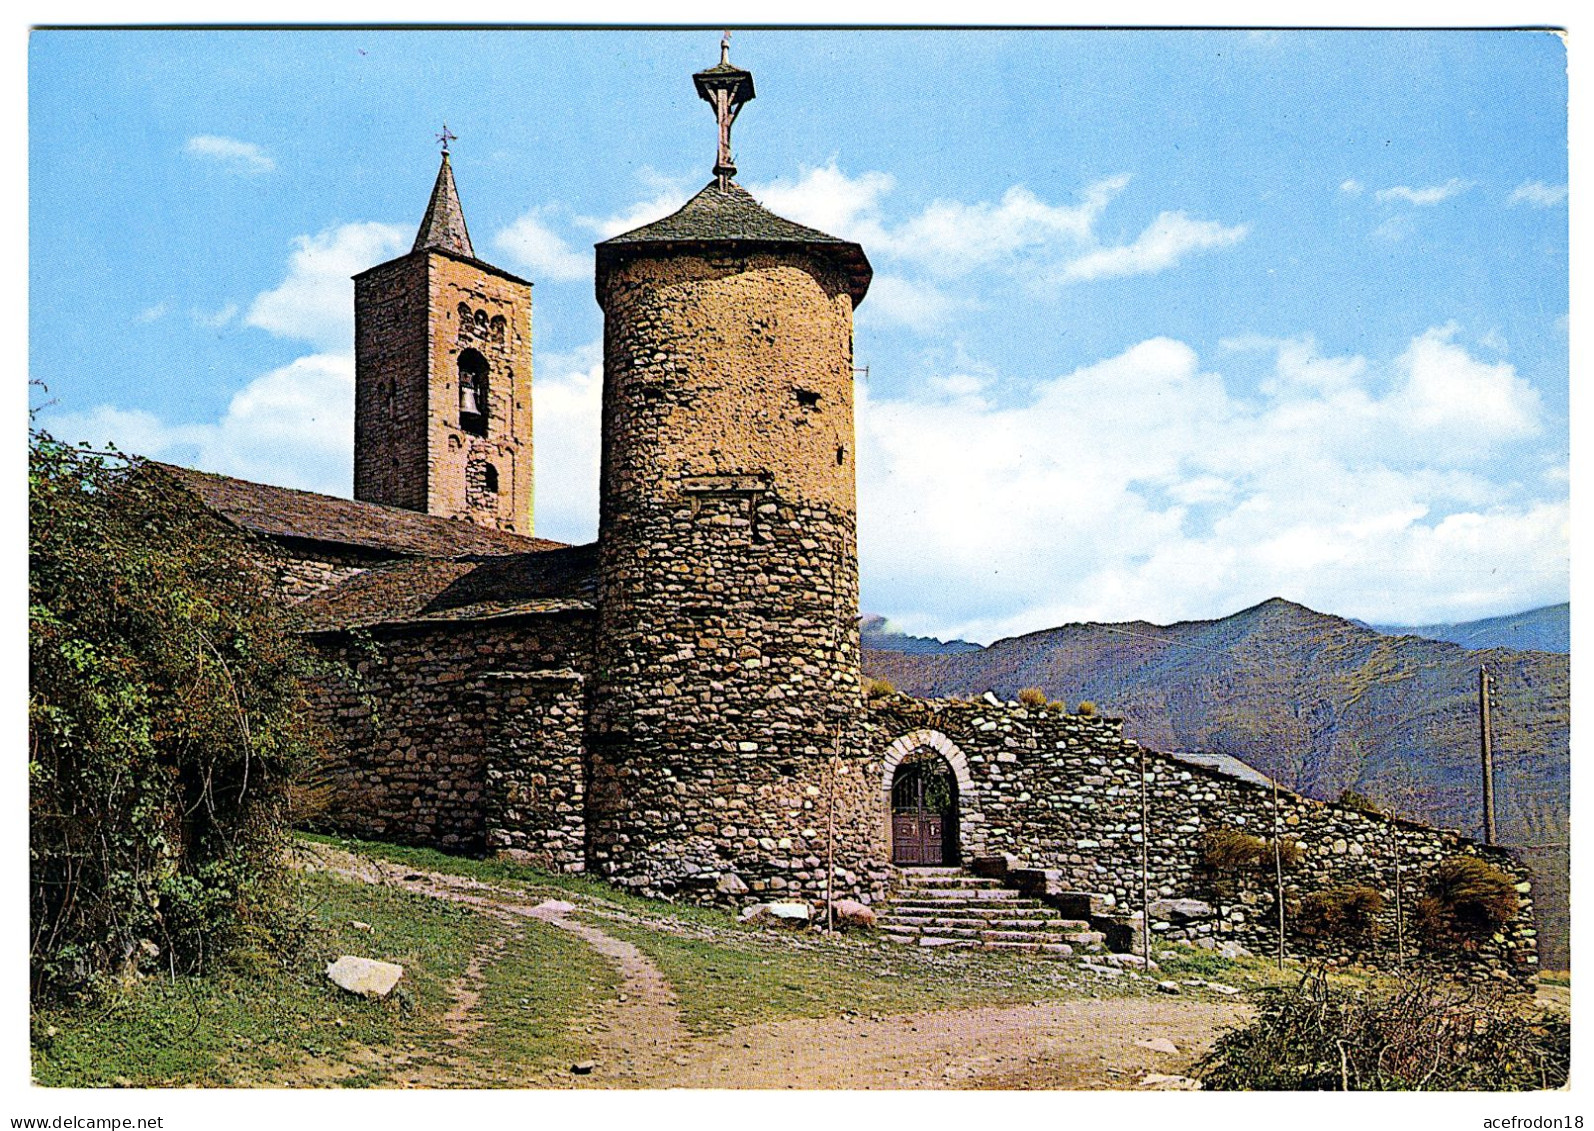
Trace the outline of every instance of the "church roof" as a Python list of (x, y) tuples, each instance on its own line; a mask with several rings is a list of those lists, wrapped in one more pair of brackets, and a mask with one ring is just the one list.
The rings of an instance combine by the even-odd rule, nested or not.
[(435, 248), (475, 260), (475, 254), (471, 243), (450, 164), (448, 152), (444, 150), (438, 175), (411, 253)]
[(417, 625), (593, 611), (596, 588), (597, 550), (595, 543), (540, 552), (471, 560), (399, 562), (365, 571), (303, 601), (294, 609), (302, 631), (325, 632), (390, 625)]
[(258, 483), (152, 461), (151, 466), (173, 477), (213, 510), (243, 529), (272, 539), (291, 539), (370, 550), (381, 556), (450, 558), (528, 553), (562, 548), (565, 544), (479, 526), (466, 520), (441, 517), (394, 507)]
[(631, 256), (679, 250), (700, 250), (711, 244), (733, 243), (758, 247), (802, 247), (833, 260), (848, 273), (854, 305), (863, 299), (872, 278), (872, 270), (861, 246), (783, 218), (763, 208), (747, 190), (734, 183), (723, 189), (713, 180), (680, 209), (669, 216), (597, 244), (599, 270)]

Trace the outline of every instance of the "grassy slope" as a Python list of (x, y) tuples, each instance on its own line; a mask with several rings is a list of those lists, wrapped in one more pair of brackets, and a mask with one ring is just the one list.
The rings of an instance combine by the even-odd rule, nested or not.
[[(578, 1021), (618, 989), (615, 970), (578, 939), (537, 921), (507, 923), (462, 906), (318, 872), (302, 876), (302, 896), (311, 916), (310, 941), (286, 966), (256, 955), (245, 969), (226, 969), (204, 977), (148, 977), (93, 1008), (50, 1007), (34, 1014), (34, 1074), (48, 1086), (382, 1086), (418, 1080), (430, 1086), (527, 1086), (543, 1067), (561, 1067), (584, 1055)], [(583, 877), (551, 875), (505, 863), (464, 859), (429, 850), (318, 837), (314, 839), (418, 869), (474, 877), (519, 900), (556, 895), (576, 903), (582, 918), (647, 953), (675, 987), (685, 1023), (695, 1034), (790, 1018), (913, 1011), (997, 1003), (1150, 992), (1149, 982), (1096, 982), (1073, 963), (977, 953), (937, 954), (861, 936), (831, 937), (739, 925), (726, 911), (670, 905), (625, 894)], [(337, 990), (323, 977), (324, 964), (344, 952), (397, 961), (406, 967), (400, 990), (384, 1002), (366, 1001)], [(1198, 976), (1242, 986), (1276, 983), (1281, 975), (1259, 959), (1235, 964), (1201, 952), (1170, 953), (1162, 977)], [(453, 1000), (450, 989), (477, 952), (488, 953), (471, 1018), (482, 1024), (454, 1045), (442, 1019)]]

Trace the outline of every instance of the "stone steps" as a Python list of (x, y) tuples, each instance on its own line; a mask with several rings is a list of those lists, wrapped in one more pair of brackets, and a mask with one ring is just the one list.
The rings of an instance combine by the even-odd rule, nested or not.
[(954, 869), (918, 869), (900, 871), (895, 896), (877, 908), (877, 922), (883, 936), (904, 945), (990, 950), (1053, 956), (1070, 955), (1077, 949), (1094, 953), (1104, 950), (1105, 936), (1086, 921), (1068, 918), (1037, 900), (1001, 886), (997, 880), (963, 874)]

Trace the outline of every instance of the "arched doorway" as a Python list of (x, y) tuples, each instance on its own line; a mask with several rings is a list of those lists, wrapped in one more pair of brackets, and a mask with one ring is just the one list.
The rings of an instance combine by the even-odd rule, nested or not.
[(958, 779), (951, 766), (936, 751), (927, 749), (916, 752), (897, 766), (890, 788), (892, 862), (900, 866), (935, 866), (956, 865), (959, 861), (958, 812)]

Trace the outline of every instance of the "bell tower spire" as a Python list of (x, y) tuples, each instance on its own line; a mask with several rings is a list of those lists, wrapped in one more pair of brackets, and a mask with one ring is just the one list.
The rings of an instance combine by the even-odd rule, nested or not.
[(450, 162), (448, 142), (458, 138), (448, 130), (445, 122), (442, 134), (436, 135), (442, 146), (441, 166), (423, 219), (412, 252), (435, 248), (476, 259), (467, 229)]

